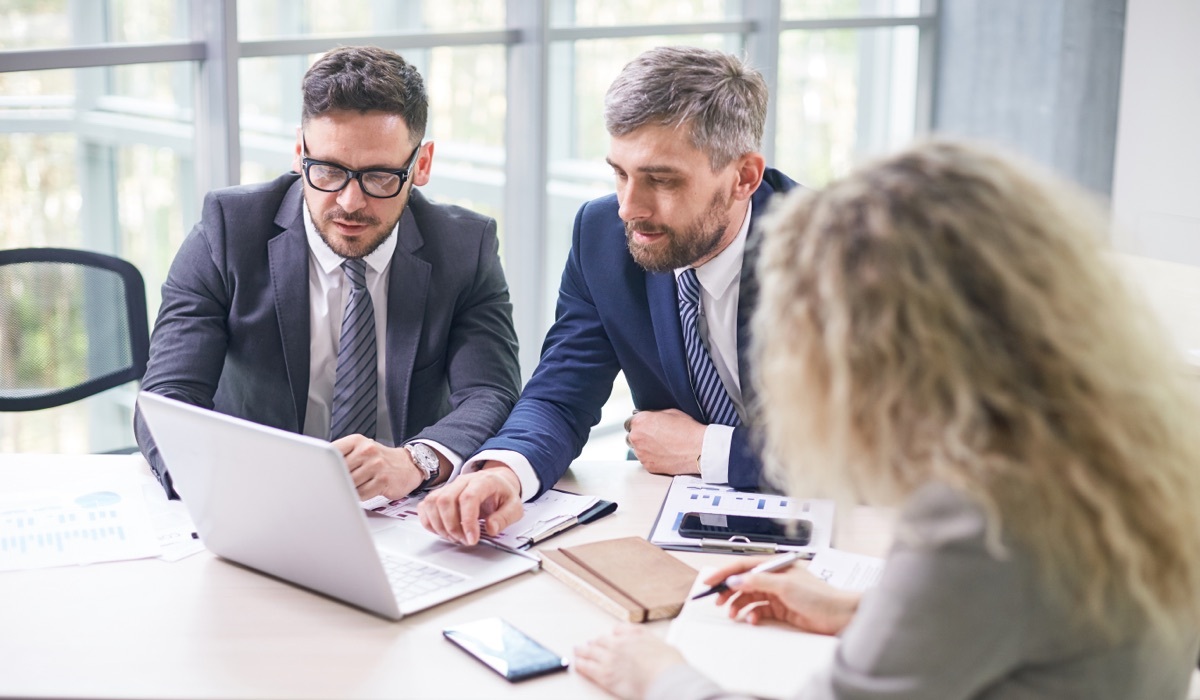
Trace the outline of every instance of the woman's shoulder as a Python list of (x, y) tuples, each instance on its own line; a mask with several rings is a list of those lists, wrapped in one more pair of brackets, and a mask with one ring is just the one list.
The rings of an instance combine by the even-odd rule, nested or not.
[(975, 548), (987, 546), (989, 520), (986, 509), (978, 499), (961, 490), (943, 482), (931, 482), (919, 488), (910, 495), (900, 510), (895, 531), (896, 545), (924, 549), (937, 549), (957, 546)]

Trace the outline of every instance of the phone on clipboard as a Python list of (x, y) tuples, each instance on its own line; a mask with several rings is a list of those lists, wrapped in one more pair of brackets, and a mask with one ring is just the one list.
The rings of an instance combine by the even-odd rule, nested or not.
[(742, 537), (751, 542), (760, 542), (796, 546), (808, 545), (812, 536), (812, 521), (801, 519), (783, 519), (759, 516), (688, 512), (683, 515), (678, 532), (685, 538), (727, 540), (733, 537)]
[(515, 682), (567, 669), (568, 661), (540, 644), (503, 619), (497, 617), (484, 619), (451, 627), (443, 630), (444, 637), (509, 681)]

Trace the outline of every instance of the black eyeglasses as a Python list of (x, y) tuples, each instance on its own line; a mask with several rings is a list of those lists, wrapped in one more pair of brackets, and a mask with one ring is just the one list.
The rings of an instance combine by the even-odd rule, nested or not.
[(308, 158), (305, 139), (302, 134), (302, 166), (307, 181), (315, 189), (326, 192), (338, 192), (345, 188), (352, 178), (357, 180), (364, 194), (377, 198), (392, 198), (400, 193), (419, 152), (422, 144), (418, 144), (403, 168), (398, 170), (382, 169), (352, 170), (336, 164)]

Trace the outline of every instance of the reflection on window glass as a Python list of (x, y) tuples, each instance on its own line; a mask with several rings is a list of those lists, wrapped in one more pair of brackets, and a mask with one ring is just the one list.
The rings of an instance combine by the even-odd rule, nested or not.
[(104, 69), (94, 69), (109, 71), (109, 95), (139, 101), (138, 105), (126, 104), (117, 109), (121, 111), (148, 111), (157, 116), (169, 118), (188, 118), (181, 110), (190, 109), (192, 103), (191, 74), (194, 68), (189, 64), (157, 63), (120, 66)]
[(71, 26), (67, 16), (67, 0), (26, 0), (22, 2), (6, 2), (0, 5), (0, 50), (44, 48), (58, 46), (66, 46), (71, 44)]
[(776, 166), (808, 186), (820, 186), (845, 173), (861, 158), (896, 148), (912, 138), (915, 127), (915, 92), (918, 30), (909, 26), (896, 29), (808, 31), (789, 31), (781, 36), (779, 82), (776, 96)]
[(79, 227), (80, 189), (76, 175), (77, 161), (77, 138), (71, 134), (56, 134), (0, 133), (0, 249), (37, 246), (76, 247), (81, 243)]
[(455, 31), (504, 28), (505, 23), (505, 3), (494, 0), (423, 0), (419, 2), (379, 2), (375, 0), (339, 0), (336, 11), (331, 13), (329, 3), (322, 0), (239, 0), (238, 5), (239, 39), (250, 40), (294, 36), (333, 35), (364, 33), (414, 32), (422, 30)]
[(174, 0), (7, 0), (0, 4), (0, 50), (48, 48), (111, 43), (147, 43), (181, 39), (187, 36), (187, 4)]
[[(106, 41), (117, 42), (144, 43), (186, 38), (188, 33), (187, 19), (189, 3), (183, 3), (176, 0), (107, 0), (107, 2), (93, 0), (95, 5), (108, 5), (106, 14), (108, 19), (109, 31)], [(94, 3), (72, 3), (89, 5)]]
[(782, 15), (785, 20), (820, 19), (868, 16), (897, 16), (908, 17), (920, 15), (921, 0), (783, 0)]
[(707, 21), (720, 21), (729, 19), (740, 11), (741, 2), (726, 0), (658, 0), (654, 2), (645, 2), (641, 0), (606, 0), (600, 3), (593, 0), (551, 0), (551, 23), (556, 26), (600, 26), (654, 24), (672, 24)]

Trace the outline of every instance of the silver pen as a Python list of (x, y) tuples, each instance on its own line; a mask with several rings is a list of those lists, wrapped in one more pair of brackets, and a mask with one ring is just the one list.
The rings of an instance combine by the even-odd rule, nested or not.
[[(797, 560), (805, 558), (803, 553), (792, 551), (769, 559), (750, 569), (746, 574), (752, 574), (777, 571), (788, 567)], [(690, 598), (694, 600), (727, 590), (729, 590), (725, 579), (706, 590)]]

